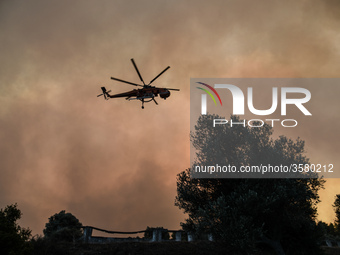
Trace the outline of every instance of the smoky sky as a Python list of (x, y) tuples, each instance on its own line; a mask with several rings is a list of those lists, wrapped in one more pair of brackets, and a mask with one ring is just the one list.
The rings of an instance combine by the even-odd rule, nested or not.
[[(84, 224), (112, 230), (140, 230), (150, 225), (176, 229), (186, 216), (173, 204), (176, 194), (176, 175), (189, 167), (189, 92), (190, 78), (207, 77), (338, 77), (339, 57), (339, 1), (128, 1), (34, 1), (0, 1), (0, 90), (0, 207), (17, 202), (23, 213), (22, 225), (32, 228), (34, 234), (41, 234), (48, 217), (62, 210), (70, 211)], [(151, 101), (142, 111), (140, 102), (121, 99), (104, 100), (96, 97), (102, 85), (117, 94), (134, 88), (129, 85), (110, 80), (111, 76), (138, 83), (139, 79), (130, 61), (131, 57), (135, 59), (145, 82), (150, 81), (167, 66), (172, 66), (152, 85), (181, 89), (180, 93), (174, 90), (167, 100), (158, 99), (158, 107)], [(320, 218), (326, 221), (333, 221), (334, 215), (330, 206), (337, 192), (338, 181), (331, 180), (321, 195)], [(303, 139), (317, 139), (317, 128), (312, 125)], [(337, 119), (339, 114), (335, 111), (332, 119)], [(335, 125), (329, 130), (336, 132)]]

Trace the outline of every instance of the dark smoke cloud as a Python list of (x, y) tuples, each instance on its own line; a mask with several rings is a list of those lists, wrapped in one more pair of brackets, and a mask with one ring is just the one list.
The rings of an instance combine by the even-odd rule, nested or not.
[[(211, 1), (71, 1), (31, 1), (1, 1), (0, 6), (0, 123), (1, 127), (0, 162), (0, 207), (17, 201), (24, 214), (23, 224), (32, 228), (35, 233), (41, 233), (45, 223), (51, 215), (64, 209), (73, 213), (85, 224), (115, 230), (137, 230), (148, 225), (177, 228), (184, 216), (173, 204), (176, 193), (176, 174), (189, 166), (189, 77), (337, 77), (339, 62), (338, 30), (339, 24), (339, 5), (337, 1)], [(159, 100), (159, 105), (147, 104), (144, 112), (140, 108), (140, 103), (121, 99), (105, 101), (96, 97), (103, 85), (117, 93), (133, 88), (108, 79), (112, 76), (134, 82), (140, 82), (129, 60), (132, 56), (136, 60), (145, 81), (149, 81), (167, 66), (172, 66), (154, 85), (179, 88), (181, 92), (174, 92), (168, 100)], [(332, 182), (323, 196), (327, 200), (334, 196), (336, 182)], [(310, 134), (302, 139), (311, 139), (316, 131), (311, 127)], [(329, 204), (319, 211), (329, 211)], [(333, 220), (326, 214), (325, 220)]]

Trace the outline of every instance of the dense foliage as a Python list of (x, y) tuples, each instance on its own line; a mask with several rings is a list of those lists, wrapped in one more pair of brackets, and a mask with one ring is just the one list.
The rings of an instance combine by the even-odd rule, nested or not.
[(340, 236), (340, 194), (337, 194), (335, 198), (335, 202), (334, 202), (333, 206), (335, 210), (336, 217), (335, 218), (335, 225), (336, 235)]
[(28, 241), (31, 235), (31, 230), (27, 228), (23, 228), (19, 226), (17, 222), (21, 217), (22, 213), (17, 207), (17, 203), (13, 205), (9, 205), (4, 209), (0, 209), (0, 254), (18, 255), (21, 254), (29, 254), (30, 250), (30, 245)]
[(70, 213), (67, 213), (63, 210), (58, 213), (55, 214), (49, 218), (49, 222), (45, 224), (45, 228), (43, 231), (45, 238), (57, 241), (65, 241), (70, 242), (75, 241), (81, 237), (82, 235), (82, 225), (76, 217)]
[[(285, 178), (274, 179), (190, 179), (190, 171), (188, 169), (178, 174), (176, 203), (189, 217), (183, 225), (184, 229), (195, 233), (208, 232), (212, 233), (215, 239), (223, 242), (236, 253), (247, 254), (253, 253), (256, 249), (257, 244), (262, 243), (268, 245), (279, 254), (318, 254), (321, 234), (316, 226), (315, 220), (317, 215), (316, 206), (319, 201), (318, 191), (323, 185), (323, 180), (318, 178), (290, 179)], [(300, 139), (293, 141), (282, 136), (275, 140), (271, 138), (272, 128), (267, 125), (261, 128), (252, 128), (240, 126), (231, 127), (226, 125), (214, 129), (211, 124), (213, 119), (222, 117), (211, 115), (200, 117), (191, 136), (192, 142), (197, 151), (197, 163), (202, 164), (207, 163), (211, 164), (218, 153), (225, 153), (224, 161), (219, 164), (231, 164), (236, 166), (245, 165), (256, 165), (268, 163), (275, 164), (305, 163), (309, 162), (304, 153), (304, 142)], [(235, 117), (231, 116), (236, 121), (240, 121)]]

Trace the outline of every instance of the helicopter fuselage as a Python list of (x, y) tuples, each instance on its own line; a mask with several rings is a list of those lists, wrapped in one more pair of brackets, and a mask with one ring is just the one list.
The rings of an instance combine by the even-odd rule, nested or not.
[(171, 94), (169, 90), (165, 88), (164, 88), (150, 87), (152, 88), (148, 88), (136, 89), (126, 92), (118, 94), (113, 95), (109, 95), (110, 98), (113, 98), (126, 97), (126, 99), (130, 99), (133, 98), (137, 99), (150, 98), (158, 97), (158, 94), (161, 98), (165, 99), (168, 98)]

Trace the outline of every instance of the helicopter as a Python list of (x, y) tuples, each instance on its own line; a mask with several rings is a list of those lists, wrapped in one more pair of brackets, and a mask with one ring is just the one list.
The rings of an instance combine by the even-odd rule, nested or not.
[(126, 100), (140, 100), (142, 103), (142, 109), (144, 109), (144, 103), (154, 101), (157, 106), (158, 104), (155, 99), (158, 95), (165, 100), (167, 98), (171, 95), (170, 90), (175, 91), (180, 91), (179, 89), (167, 88), (162, 88), (149, 85), (152, 83), (158, 78), (166, 71), (171, 67), (169, 66), (167, 67), (146, 85), (138, 69), (134, 59), (130, 59), (143, 85), (130, 82), (116, 78), (112, 77), (110, 79), (114, 80), (131, 85), (136, 86), (143, 87), (139, 89), (134, 89), (130, 91), (118, 94), (110, 95), (111, 90), (107, 91), (105, 87), (101, 87), (102, 93), (96, 97), (104, 96), (104, 99), (107, 100), (110, 98), (114, 98), (125, 97)]

